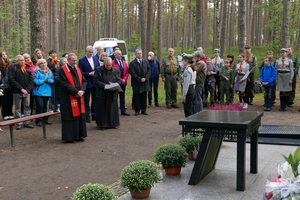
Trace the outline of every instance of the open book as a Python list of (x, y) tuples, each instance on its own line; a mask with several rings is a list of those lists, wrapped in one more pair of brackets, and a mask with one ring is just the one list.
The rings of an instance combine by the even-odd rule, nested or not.
[(117, 82), (115, 83), (111, 83), (110, 81), (110, 85), (109, 83), (106, 87), (107, 90), (116, 91), (114, 90), (119, 90), (120, 92), (124, 92), (123, 91), (120, 86)]

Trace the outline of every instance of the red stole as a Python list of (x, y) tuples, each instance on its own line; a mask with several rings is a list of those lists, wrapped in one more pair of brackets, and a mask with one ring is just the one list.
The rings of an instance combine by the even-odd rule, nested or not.
[[(72, 110), (73, 117), (76, 117), (80, 115), (80, 109), (79, 111), (78, 101), (77, 97), (74, 96), (70, 94), (69, 97), (70, 97), (70, 101)], [(67, 66), (66, 64), (65, 66), (63, 66), (64, 71), (69, 84), (74, 87), (75, 87), (75, 84), (72, 75)], [(84, 100), (83, 96), (80, 97), (81, 109), (81, 113), (85, 113), (85, 107)], [(81, 87), (82, 85), (82, 74), (79, 68), (77, 67), (75, 67), (76, 70), (79, 78), (80, 84)]]

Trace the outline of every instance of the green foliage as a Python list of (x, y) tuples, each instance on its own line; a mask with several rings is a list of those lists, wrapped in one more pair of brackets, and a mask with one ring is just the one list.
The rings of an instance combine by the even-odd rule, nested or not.
[(177, 144), (166, 144), (157, 148), (153, 158), (155, 160), (153, 161), (157, 163), (161, 162), (164, 168), (164, 169), (180, 167), (185, 163), (187, 159), (187, 155), (186, 150), (185, 148)]
[(199, 144), (200, 146), (203, 137), (202, 134), (200, 134), (195, 137), (194, 137), (192, 133), (188, 133), (188, 134), (184, 136), (180, 135), (178, 139), (177, 144), (178, 144), (183, 147), (185, 148), (187, 153), (192, 153), (194, 150), (196, 146), (197, 148)]
[(114, 195), (116, 194), (106, 186), (99, 184), (94, 184), (88, 183), (90, 184), (85, 184), (76, 190), (76, 191), (73, 195), (72, 200), (115, 200), (118, 198)]
[(127, 188), (136, 192), (140, 192), (143, 190), (149, 189), (154, 186), (154, 183), (158, 182), (159, 178), (158, 173), (158, 166), (154, 163), (150, 161), (146, 160), (141, 160), (130, 163), (127, 167), (126, 167), (122, 170), (121, 177), (121, 184), (122, 186)]
[(131, 36), (130, 43), (128, 46), (128, 49), (134, 47), (141, 47), (141, 41), (140, 30), (136, 30), (134, 31), (133, 32)]
[(282, 155), (284, 158), (291, 166), (295, 177), (297, 177), (299, 173), (298, 170), (298, 165), (300, 161), (300, 147), (299, 147), (295, 150), (294, 155), (290, 154), (289, 157), (286, 157), (286, 156), (282, 154)]

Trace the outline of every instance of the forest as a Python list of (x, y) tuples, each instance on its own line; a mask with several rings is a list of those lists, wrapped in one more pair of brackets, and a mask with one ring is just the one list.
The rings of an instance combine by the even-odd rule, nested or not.
[(181, 53), (187, 49), (195, 49), (199, 46), (216, 48), (220, 48), (222, 57), (231, 52), (233, 47), (239, 47), (239, 52), (243, 52), (244, 45), (249, 44), (253, 46), (266, 46), (275, 52), (288, 45), (293, 45), (295, 49), (300, 50), (300, 39), (299, 35), (300, 27), (300, 0), (166, 0), (0, 0), (0, 50), (8, 51), (11, 57), (21, 53), (28, 52), (32, 54), (35, 48), (40, 48), (46, 58), (48, 50), (53, 49), (60, 53), (73, 51), (79, 53), (84, 50), (87, 45), (93, 45), (96, 40), (107, 37), (125, 40), (128, 48), (133, 47), (141, 47), (144, 52), (152, 51), (156, 53), (158, 59), (161, 60), (163, 52), (170, 47), (176, 47), (181, 49)]

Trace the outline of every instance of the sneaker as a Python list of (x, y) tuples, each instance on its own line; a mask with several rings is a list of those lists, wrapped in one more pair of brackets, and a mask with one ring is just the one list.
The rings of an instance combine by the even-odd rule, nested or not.
[(13, 116), (9, 116), (9, 119), (14, 119), (14, 117)]
[(244, 104), (242, 103), (240, 103), (240, 106), (244, 106)]
[(0, 130), (1, 133), (3, 131), (1, 127)]
[(264, 111), (268, 111), (268, 107), (266, 106), (264, 109)]
[(24, 114), (22, 114), (21, 117), (24, 117)]
[(22, 128), (22, 124), (17, 124), (16, 129), (19, 130)]
[(5, 120), (9, 120), (11, 118), (9, 116), (5, 116), (4, 119)]
[(268, 111), (271, 111), (272, 110), (270, 105), (268, 108)]
[(248, 104), (246, 103), (243, 104), (243, 109), (247, 109), (248, 108)]

